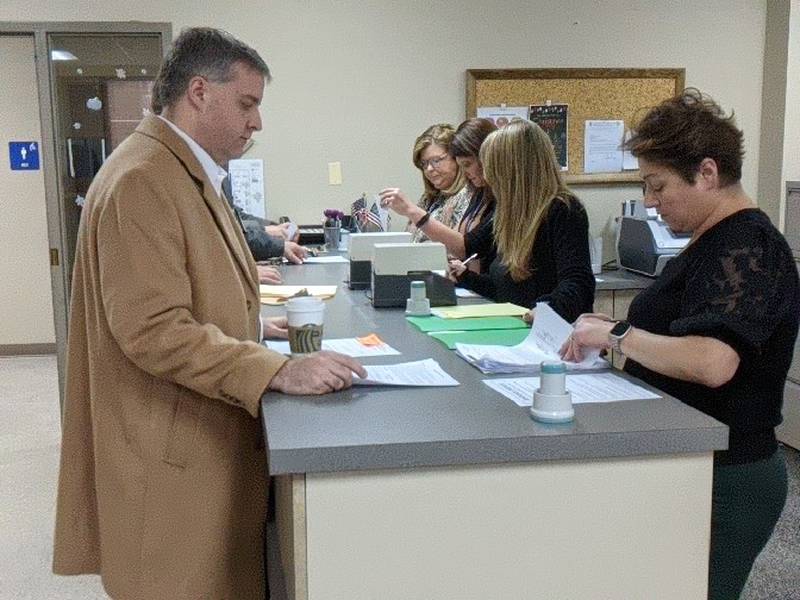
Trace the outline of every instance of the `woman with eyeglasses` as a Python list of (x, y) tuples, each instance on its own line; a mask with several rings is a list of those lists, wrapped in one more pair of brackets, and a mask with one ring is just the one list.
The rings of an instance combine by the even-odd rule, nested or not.
[(449, 153), (463, 172), (467, 180), (466, 192), (468, 203), (458, 224), (452, 225), (428, 217), (429, 211), (418, 205), (413, 205), (397, 188), (389, 188), (380, 193), (382, 203), (407, 218), (431, 240), (444, 243), (451, 257), (463, 260), (467, 256), (475, 255), (476, 260), (471, 260), (467, 267), (476, 272), (489, 267), (496, 253), (491, 230), (494, 210), (494, 197), (484, 178), (483, 171), (478, 155), (481, 145), (487, 136), (498, 128), (490, 119), (474, 118), (465, 121), (459, 125), (449, 146)]
[(592, 273), (588, 242), (588, 217), (581, 203), (564, 184), (550, 139), (539, 126), (529, 121), (516, 120), (489, 135), (480, 147), (479, 155), (485, 178), (492, 190), (496, 203), (492, 228), (497, 254), (485, 273), (480, 274), (467, 270), (461, 261), (450, 262), (449, 275), (464, 286), (498, 302), (511, 302), (531, 309), (531, 319), (537, 302), (546, 302), (567, 321), (572, 322), (581, 314), (591, 310), (594, 298), (595, 279)]
[(790, 246), (764, 213), (756, 207), (741, 185), (743, 134), (714, 101), (692, 88), (650, 110), (626, 145), (639, 162), (640, 173), (645, 183), (645, 206), (654, 207), (672, 230), (692, 234), (689, 245), (667, 264), (659, 278), (631, 302), (627, 321), (614, 322), (605, 315), (583, 315), (576, 323), (570, 341), (561, 349), (565, 359), (578, 360), (590, 349), (611, 347), (627, 356), (624, 370), (718, 420), (729, 427), (728, 450), (715, 453), (713, 474), (708, 599), (731, 600), (739, 597), (754, 561), (770, 537), (788, 495), (785, 460), (776, 439), (775, 428), (780, 422), (784, 385), (792, 359), (800, 311), (800, 285)]
[[(389, 206), (401, 215), (410, 218), (407, 230), (412, 232), (412, 241), (419, 242), (428, 241), (428, 237), (423, 230), (426, 223), (430, 220), (437, 221), (450, 228), (457, 227), (469, 203), (464, 176), (458, 164), (449, 153), (454, 133), (453, 127), (448, 124), (436, 124), (425, 130), (415, 141), (412, 157), (414, 165), (421, 171), (423, 177), (424, 191), (418, 204), (413, 204), (399, 188), (388, 188), (380, 191), (381, 201), (384, 206)], [(415, 220), (409, 217), (411, 211), (416, 208), (425, 216)], [(387, 200), (390, 196), (395, 200), (391, 203)]]

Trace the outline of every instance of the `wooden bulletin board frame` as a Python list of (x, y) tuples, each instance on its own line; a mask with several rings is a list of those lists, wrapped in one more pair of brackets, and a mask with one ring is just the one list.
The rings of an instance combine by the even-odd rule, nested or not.
[(628, 171), (617, 173), (583, 173), (584, 151), (584, 124), (587, 119), (623, 119), (627, 129), (644, 115), (646, 110), (683, 91), (685, 82), (685, 68), (665, 68), (657, 69), (553, 68), (549, 69), (468, 69), (466, 73), (466, 118), (475, 117), (479, 106), (530, 106), (549, 102), (569, 105), (568, 145), (569, 169), (564, 175), (568, 184), (611, 184), (640, 182), (638, 171)]

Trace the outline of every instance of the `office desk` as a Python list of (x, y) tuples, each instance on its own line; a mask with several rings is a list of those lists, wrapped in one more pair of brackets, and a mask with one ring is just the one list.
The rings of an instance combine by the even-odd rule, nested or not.
[[(565, 425), (544, 425), (531, 420), (529, 412), (480, 382), (486, 377), (437, 342), (407, 323), (401, 310), (372, 308), (364, 291), (350, 292), (343, 283), (346, 265), (283, 267), (286, 283), (340, 284), (336, 297), (326, 302), (325, 336), (347, 337), (375, 332), (403, 355), (364, 360), (375, 364), (433, 358), (462, 385), (449, 388), (356, 388), (324, 397), (291, 397), (267, 393), (262, 404), (270, 471), (276, 478), (276, 519), (289, 597), (301, 600), (387, 600), (642, 599), (705, 599), (710, 518), (713, 451), (727, 447), (727, 427), (674, 399), (575, 405), (576, 421)], [(281, 308), (264, 307), (264, 315), (281, 314)]]

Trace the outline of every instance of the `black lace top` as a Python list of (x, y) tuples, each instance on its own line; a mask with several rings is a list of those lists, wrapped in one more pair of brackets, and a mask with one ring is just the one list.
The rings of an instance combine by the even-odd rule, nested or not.
[(784, 384), (791, 361), (800, 312), (800, 290), (797, 271), (788, 243), (761, 210), (749, 209), (737, 212), (719, 222), (667, 264), (658, 280), (636, 297), (630, 307), (628, 320), (635, 326), (656, 334), (675, 336), (697, 335), (716, 338), (730, 345), (739, 354), (740, 364), (733, 378), (721, 387), (715, 389), (658, 374), (631, 360), (626, 361), (624, 370), (730, 426), (729, 450), (717, 454), (717, 462), (731, 464), (750, 462), (768, 457), (778, 448), (773, 428), (781, 422), (781, 410)]

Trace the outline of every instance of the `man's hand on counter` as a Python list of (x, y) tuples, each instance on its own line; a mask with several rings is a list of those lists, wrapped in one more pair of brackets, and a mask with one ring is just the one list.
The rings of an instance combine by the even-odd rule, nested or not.
[(352, 374), (356, 373), (359, 377), (366, 377), (367, 373), (361, 364), (350, 357), (335, 352), (321, 351), (303, 357), (293, 358), (286, 362), (272, 379), (268, 389), (292, 395), (314, 395), (323, 394), (348, 388), (352, 385)]

